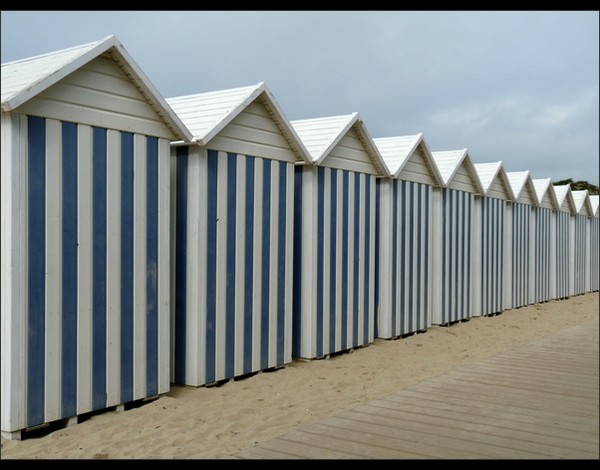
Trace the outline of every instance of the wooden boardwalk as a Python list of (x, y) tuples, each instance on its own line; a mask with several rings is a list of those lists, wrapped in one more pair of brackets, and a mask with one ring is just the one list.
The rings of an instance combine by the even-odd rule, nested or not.
[(321, 421), (244, 450), (238, 458), (312, 458), (316, 459), (411, 458), (490, 458), (498, 459), (549, 458), (599, 459), (599, 349), (598, 320), (592, 320), (525, 346), (461, 368), (445, 375), (424, 381), (393, 394), (336, 414)]

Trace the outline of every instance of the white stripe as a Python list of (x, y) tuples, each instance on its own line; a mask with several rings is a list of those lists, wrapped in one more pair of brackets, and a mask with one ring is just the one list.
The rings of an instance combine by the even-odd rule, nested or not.
[(201, 185), (201, 176), (199, 148), (191, 145), (188, 149), (187, 172), (186, 259), (181, 261), (186, 263), (186, 286), (185, 337), (185, 384), (200, 385), (204, 383), (200, 378), (200, 371), (204, 369), (205, 351), (199, 349), (198, 324), (203, 321), (206, 315), (206, 305), (200, 303), (199, 294), (199, 286), (206, 282), (206, 255), (199, 252), (199, 235), (202, 230), (206, 230), (206, 219), (202, 219), (199, 214), (200, 208), (200, 193), (205, 191), (205, 185)]
[(342, 276), (342, 259), (343, 255), (342, 251), (343, 247), (342, 239), (343, 227), (343, 171), (338, 169), (336, 174), (337, 182), (337, 224), (335, 238), (337, 247), (336, 250), (336, 289), (335, 293), (336, 303), (336, 313), (335, 318), (336, 322), (335, 333), (335, 344), (331, 351), (335, 352), (340, 351), (342, 347), (341, 337), (342, 319), (342, 315), (348, 315), (342, 309), (342, 283), (347, 281)]
[[(394, 262), (391, 258), (391, 223), (393, 216), (391, 209), (391, 196), (390, 187), (393, 181), (392, 179), (379, 180), (379, 186), (380, 196), (379, 201), (380, 221), (379, 240), (377, 241), (379, 245), (379, 283), (378, 287), (379, 305), (375, 313), (378, 317), (378, 336), (382, 338), (388, 338), (392, 335), (390, 331), (391, 325), (391, 294), (392, 288), (391, 284), (392, 270), (397, 268)], [(366, 235), (369, 228), (368, 222), (366, 219), (366, 201), (365, 203), (365, 212), (362, 226)], [(364, 296), (368, 292), (368, 286), (364, 286), (363, 291)], [(363, 314), (369, 314), (366, 310)], [(365, 251), (362, 255), (366, 256)], [(384, 260), (390, 260), (386, 263)]]
[(23, 359), (21, 333), (24, 325), (19, 296), (20, 286), (20, 272), (25, 271), (20, 261), (21, 251), (20, 224), (20, 215), (24, 210), (21, 193), (22, 183), (19, 176), (19, 162), (27, 159), (20, 156), (19, 135), (21, 121), (18, 115), (2, 112), (1, 117), (1, 136), (0, 143), (2, 147), (0, 163), (1, 167), (0, 173), (2, 193), (0, 201), (2, 218), (0, 242), (2, 256), (0, 284), (2, 288), (1, 305), (1, 322), (2, 340), (0, 344), (2, 358), (1, 365), (0, 408), (1, 430), (12, 431), (25, 426), (23, 408), (20, 408), (20, 390), (26, 390), (20, 387), (24, 375), (21, 363)]
[(375, 231), (375, 211), (376, 201), (375, 176), (369, 176), (370, 180), (370, 220), (368, 221), (368, 225), (370, 232), (370, 248), (369, 285), (369, 297), (368, 338), (365, 339), (365, 345), (374, 341), (374, 313), (375, 277), (375, 248), (376, 244)]
[[(485, 245), (479, 245), (477, 252), (477, 256), (473, 257), (472, 269), (476, 274), (473, 279), (472, 292), (474, 303), (473, 316), (479, 316), (485, 314), (481, 305), (485, 301), (485, 297), (482, 293), (482, 285), (484, 285), (487, 272)], [(482, 237), (485, 241), (486, 232), (485, 227), (484, 206), (487, 200), (483, 197), (476, 197), (474, 208), (474, 219), (473, 236), (480, 244)], [(481, 277), (482, 264), (484, 268), (483, 275)]]
[(170, 304), (169, 336), (170, 340), (170, 375), (169, 373), (171, 383), (175, 381), (175, 328), (176, 330), (175, 315), (176, 281), (175, 277), (177, 261), (176, 260), (176, 231), (177, 223), (176, 212), (177, 202), (176, 198), (177, 192), (177, 152), (175, 147), (171, 147), (170, 152), (170, 239), (169, 253), (170, 259), (170, 298), (174, 300)]
[[(199, 277), (197, 286), (198, 300), (198, 309), (193, 313), (196, 318), (196, 322), (191, 333), (197, 336), (191, 340), (197, 343), (195, 354), (196, 367), (194, 372), (197, 384), (206, 384), (206, 356), (207, 330), (206, 326), (207, 284), (207, 228), (208, 196), (207, 192), (208, 186), (208, 153), (206, 149), (200, 149), (194, 146), (190, 148), (190, 152), (199, 162), (199, 183), (200, 191), (198, 201), (198, 217), (197, 221), (198, 227), (198, 258), (193, 259), (188, 255), (189, 264), (199, 264)], [(188, 219), (188, 223), (193, 223), (194, 221)], [(187, 291), (189, 292), (190, 286), (188, 285)], [(192, 311), (187, 314), (191, 315)]]
[(254, 203), (254, 253), (253, 278), (254, 282), (253, 291), (253, 321), (252, 336), (253, 340), (252, 351), (252, 369), (255, 371), (260, 370), (261, 364), (261, 300), (262, 258), (262, 214), (263, 202), (262, 198), (263, 176), (263, 160), (255, 157)]
[(133, 362), (133, 400), (146, 397), (146, 286), (146, 220), (147, 168), (146, 137), (135, 133), (134, 138), (134, 250), (133, 264), (134, 274), (133, 294), (134, 304), (134, 317), (133, 321), (134, 333)]
[(364, 320), (366, 312), (364, 308), (365, 292), (365, 278), (364, 274), (365, 266), (365, 234), (369, 227), (365, 225), (366, 197), (366, 187), (365, 183), (366, 175), (362, 172), (359, 176), (360, 193), (359, 208), (359, 218), (358, 222), (359, 232), (359, 237), (357, 241), (359, 249), (359, 263), (356, 269), (358, 269), (358, 286), (355, 287), (358, 289), (358, 323), (356, 327), (358, 330), (358, 345), (366, 344), (366, 338), (364, 338)]
[(107, 406), (120, 404), (120, 387), (121, 383), (120, 370), (120, 352), (121, 348), (120, 339), (121, 316), (120, 312), (121, 258), (120, 246), (121, 218), (120, 210), (121, 202), (121, 181), (120, 132), (112, 130), (107, 130), (107, 203), (106, 207), (107, 213), (107, 239), (106, 300), (107, 298), (106, 339), (107, 368), (106, 373), (107, 397)]
[(323, 322), (323, 335), (322, 339), (323, 343), (323, 353), (327, 354), (333, 349), (334, 345), (331, 345), (329, 340), (331, 328), (330, 321), (330, 304), (332, 292), (330, 288), (331, 272), (331, 237), (333, 236), (331, 232), (331, 170), (328, 168), (324, 168), (324, 186), (323, 199), (320, 203), (323, 207), (323, 219), (324, 223), (323, 232), (323, 260), (324, 264), (323, 271)]
[(355, 173), (351, 171), (348, 176), (348, 231), (347, 236), (348, 242), (347, 244), (348, 250), (345, 256), (347, 256), (347, 271), (348, 275), (347, 280), (347, 309), (346, 314), (348, 318), (347, 323), (346, 342), (343, 346), (344, 350), (353, 346), (353, 332), (357, 325), (354, 325), (354, 290), (359, 287), (354, 285), (354, 223), (354, 209), (355, 193), (356, 189), (354, 183), (355, 177)]
[(237, 155), (236, 162), (236, 226), (235, 249), (236, 256), (235, 267), (235, 330), (234, 375), (242, 375), (244, 372), (244, 314), (245, 288), (244, 273), (245, 275), (245, 250), (246, 228), (245, 212), (246, 170), (246, 157), (243, 155)]
[(46, 265), (45, 288), (46, 293), (45, 324), (45, 418), (47, 422), (60, 418), (60, 413), (61, 341), (61, 270), (62, 248), (61, 237), (62, 190), (61, 165), (62, 157), (61, 152), (62, 148), (61, 125), (59, 121), (46, 118), (46, 248)]
[(269, 300), (268, 356), (268, 366), (273, 368), (277, 363), (277, 304), (278, 282), (277, 270), (278, 250), (278, 229), (279, 225), (278, 220), (279, 188), (279, 168), (280, 162), (273, 160), (271, 162), (271, 180), (270, 184), (271, 188), (270, 209), (270, 227), (268, 227), (270, 234), (269, 279), (270, 279)]
[(302, 326), (302, 341), (308, 357), (315, 357), (317, 349), (317, 342), (322, 340), (317, 335), (317, 299), (315, 294), (317, 287), (317, 277), (316, 272), (318, 245), (316, 238), (318, 217), (317, 213), (320, 202), (318, 200), (318, 169), (315, 167), (303, 170), (303, 193), (306, 203), (303, 202), (303, 223), (305, 227), (303, 229), (302, 256), (304, 264), (302, 270), (302, 284), (303, 288), (302, 309), (303, 313)]
[(77, 322), (78, 334), (77, 387), (77, 414), (84, 413), (92, 409), (92, 347), (92, 271), (92, 170), (91, 127), (79, 124), (78, 129), (78, 281), (78, 315)]
[(215, 327), (215, 380), (221, 380), (225, 378), (226, 327), (226, 308), (227, 294), (226, 290), (227, 272), (226, 268), (227, 254), (227, 185), (228, 181), (227, 160), (227, 153), (218, 151), (217, 204), (217, 225), (216, 274), (216, 304)]
[(170, 294), (170, 280), (171, 276), (169, 256), (170, 246), (170, 230), (169, 226), (170, 216), (170, 146), (168, 141), (164, 139), (158, 139), (158, 255), (158, 369), (158, 393), (168, 392), (170, 388), (169, 359), (170, 353), (169, 348), (170, 320), (169, 322), (171, 301)]
[(292, 361), (292, 322), (293, 290), (293, 244), (294, 222), (294, 163), (287, 163), (287, 181), (286, 186), (287, 190), (286, 225), (286, 255), (285, 306), (285, 333), (284, 362), (288, 363)]

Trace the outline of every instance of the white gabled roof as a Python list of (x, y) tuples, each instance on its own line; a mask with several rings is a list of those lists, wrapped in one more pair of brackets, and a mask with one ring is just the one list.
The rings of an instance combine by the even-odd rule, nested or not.
[(576, 213), (575, 203), (573, 197), (571, 189), (569, 184), (565, 185), (556, 185), (553, 187), (556, 196), (559, 208), (562, 206), (566, 198), (569, 205), (571, 213)]
[(582, 214), (587, 206), (587, 212), (593, 215), (593, 210), (589, 199), (588, 190), (576, 190), (571, 192), (575, 206), (576, 211), (578, 214)]
[(543, 179), (532, 179), (532, 184), (533, 184), (538, 202), (541, 205), (543, 199), (547, 192), (552, 204), (557, 210), (559, 207), (558, 201), (550, 178), (545, 178)]
[(366, 150), (373, 164), (379, 171), (381, 175), (390, 176), (387, 167), (378, 149), (369, 134), (364, 123), (357, 112), (351, 114), (319, 118), (298, 120), (290, 121), (293, 127), (309, 152), (312, 163), (319, 164), (323, 161), (342, 139), (350, 129), (354, 129)]
[(599, 215), (600, 199), (600, 195), (589, 195), (590, 203), (594, 217), (598, 217)]
[(502, 161), (496, 161), (498, 162), (480, 163), (473, 164), (473, 165), (482, 185), (484, 197), (488, 194), (495, 179), (499, 179), (503, 187), (507, 193), (507, 199), (511, 201), (515, 201), (515, 197), (503, 166)]
[(531, 179), (530, 170), (514, 172), (507, 172), (506, 174), (514, 194), (515, 200), (519, 198), (522, 192), (529, 190), (530, 194), (533, 198), (533, 202), (535, 205), (539, 205), (539, 201), (534, 187)]
[(108, 52), (161, 118), (177, 138), (188, 141), (192, 136), (183, 124), (115, 36), (111, 35), (99, 41), (59, 51), (2, 64), (1, 69), (1, 106), (3, 111), (10, 111), (14, 110), (103, 53)]
[(257, 99), (261, 100), (286, 139), (302, 160), (309, 162), (310, 160), (308, 151), (264, 82), (255, 85), (177, 97), (168, 98), (167, 101), (190, 130), (193, 136), (193, 140), (200, 145), (205, 146), (249, 105)]
[(422, 148), (426, 166), (427, 166), (436, 185), (442, 186), (442, 178), (434, 161), (429, 148), (421, 132), (415, 135), (398, 136), (373, 139), (387, 167), (390, 174), (395, 177), (399, 176), (402, 170), (414, 152), (420, 147)]
[(459, 167), (464, 163), (469, 174), (470, 174), (476, 188), (476, 192), (480, 194), (484, 193), (482, 185), (474, 166), (468, 154), (468, 150), (466, 149), (443, 151), (438, 151), (432, 152), (432, 156), (435, 163), (442, 178), (443, 186), (447, 187), (454, 177)]

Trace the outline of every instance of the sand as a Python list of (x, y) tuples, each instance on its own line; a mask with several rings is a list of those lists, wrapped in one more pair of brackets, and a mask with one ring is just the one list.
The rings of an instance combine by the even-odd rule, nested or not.
[(277, 371), (260, 373), (246, 379), (231, 381), (219, 387), (197, 388), (174, 386), (168, 394), (140, 407), (122, 412), (110, 411), (96, 415), (82, 423), (22, 441), (2, 440), (1, 458), (10, 458), (227, 458), (252, 445), (279, 436), (301, 425), (309, 424), (340, 411), (393, 392), (422, 380), (445, 373), (457, 367), (484, 359), (591, 319), (598, 319), (598, 292), (559, 301), (553, 301), (508, 311), (499, 316), (473, 319), (447, 327), (430, 328), (427, 332), (392, 341), (378, 340), (367, 347), (335, 356), (330, 359), (307, 362), (297, 361)]

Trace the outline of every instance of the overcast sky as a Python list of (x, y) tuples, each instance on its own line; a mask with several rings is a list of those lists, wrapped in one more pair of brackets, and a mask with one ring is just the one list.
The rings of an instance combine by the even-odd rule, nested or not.
[(373, 138), (423, 132), (432, 151), (468, 148), (474, 163), (503, 160), (506, 171), (530, 170), (533, 178), (580, 179), (599, 184), (599, 12), (413, 12), (391, 11), (363, 12), (122, 12), (1, 12), (1, 57), (2, 63), (94, 41), (114, 33), (164, 97), (169, 97), (250, 85), (265, 80), (289, 120), (359, 112)]

